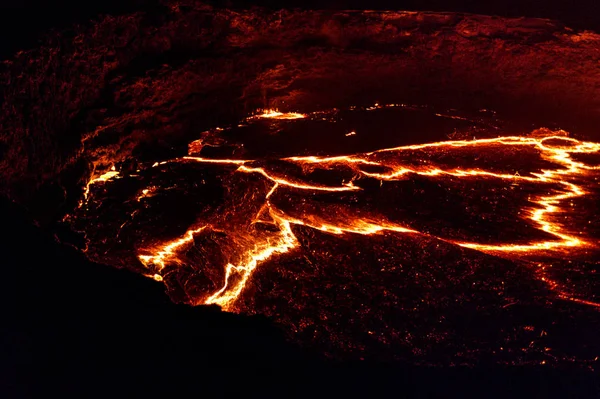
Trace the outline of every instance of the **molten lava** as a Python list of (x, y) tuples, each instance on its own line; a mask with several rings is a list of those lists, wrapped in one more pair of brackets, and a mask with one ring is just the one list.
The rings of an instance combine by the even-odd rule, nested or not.
[(306, 115), (300, 113), (290, 112), (282, 112), (272, 109), (268, 109), (270, 110), (265, 110), (261, 113), (254, 116), (255, 118), (276, 119), (281, 119), (283, 120), (288, 119), (292, 120), (293, 119), (301, 119), (306, 117)]
[(97, 176), (90, 179), (87, 183), (85, 187), (84, 194), (84, 199), (88, 200), (87, 199), (89, 194), (90, 186), (97, 183), (104, 182), (105, 182), (118, 176), (119, 172), (115, 170), (116, 169), (113, 165), (110, 170)]
[[(541, 130), (535, 135), (447, 141), (382, 149), (372, 152), (330, 157), (310, 156), (281, 157), (278, 161), (303, 172), (291, 175), (274, 167), (262, 165), (257, 160), (220, 159), (190, 155), (152, 165), (158, 166), (170, 163), (192, 162), (224, 166), (236, 166), (235, 173), (259, 175), (268, 180), (271, 185), (252, 223), (271, 225), (271, 233), (253, 236), (251, 232), (235, 233), (241, 237), (237, 246), (235, 260), (224, 265), (224, 279), (220, 287), (205, 296), (190, 299), (194, 304), (217, 304), (226, 309), (235, 310), (235, 305), (257, 268), (272, 258), (294, 250), (300, 246), (292, 226), (303, 226), (334, 235), (350, 234), (372, 235), (386, 232), (426, 236), (464, 247), (505, 257), (532, 258), (538, 255), (568, 257), (574, 252), (597, 247), (597, 239), (580, 236), (578, 227), (558, 218), (571, 212), (568, 202), (586, 195), (585, 179), (600, 168), (574, 159), (573, 154), (597, 154), (600, 150), (600, 144), (570, 139), (564, 131)], [(543, 187), (544, 194), (530, 196), (528, 203), (517, 212), (538, 230), (550, 237), (522, 242), (483, 243), (472, 240), (461, 240), (433, 234), (388, 219), (383, 215), (373, 212), (363, 215), (353, 214), (352, 209), (321, 214), (318, 210), (295, 212), (285, 208), (272, 199), (282, 190), (292, 190), (296, 196), (303, 192), (310, 197), (317, 193), (332, 194), (355, 193), (363, 190), (358, 182), (373, 178), (380, 182), (400, 182), (412, 176), (421, 176), (442, 182), (448, 179), (498, 181), (513, 185), (528, 184), (532, 187)], [(139, 247), (138, 257), (154, 279), (163, 280), (162, 274), (167, 266), (174, 267), (182, 263), (181, 254), (194, 244), (195, 237), (214, 231), (219, 231), (223, 227), (196, 221), (181, 237), (165, 242)], [(483, 154), (524, 149), (534, 152), (546, 166), (516, 173), (501, 172), (498, 168), (445, 166), (434, 162), (437, 155), (447, 155), (458, 158), (467, 152), (479, 151)], [(536, 273), (560, 298), (598, 307), (598, 302), (584, 299), (549, 278), (543, 263)], [(315, 170), (344, 172), (352, 178), (332, 185), (313, 181), (307, 176)], [(310, 118), (311, 114), (285, 113), (269, 110), (248, 119), (259, 118), (286, 120)], [(90, 186), (116, 177), (119, 172), (112, 170), (90, 180), (84, 193), (87, 199)], [(150, 188), (144, 188), (137, 201), (147, 196)], [(393, 107), (377, 105), (366, 110)], [(422, 162), (414, 162), (418, 156)]]

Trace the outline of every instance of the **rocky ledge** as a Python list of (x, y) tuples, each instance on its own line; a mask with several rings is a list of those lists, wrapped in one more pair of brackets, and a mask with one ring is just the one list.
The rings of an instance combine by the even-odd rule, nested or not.
[(326, 11), (269, 11), (262, 9), (239, 11), (213, 8), (195, 1), (164, 2), (163, 10), (111, 17), (48, 38), (45, 45), (33, 51), (22, 52), (0, 66), (0, 171), (2, 178), (0, 193), (28, 207), (42, 224), (55, 220), (81, 198), (82, 188), (91, 175), (133, 155), (147, 159), (177, 150), (184, 142), (206, 128), (233, 121), (259, 108), (270, 107), (303, 111), (336, 106), (369, 104), (377, 101), (400, 102), (466, 110), (493, 109), (508, 119), (521, 119), (533, 125), (554, 125), (591, 138), (600, 122), (600, 36), (590, 31), (578, 32), (553, 21), (537, 19), (510, 19), (468, 14), (414, 12)]

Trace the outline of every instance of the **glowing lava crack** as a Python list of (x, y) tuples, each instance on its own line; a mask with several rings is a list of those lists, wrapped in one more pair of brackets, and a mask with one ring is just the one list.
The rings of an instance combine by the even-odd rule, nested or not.
[[(310, 156), (281, 158), (279, 161), (295, 165), (303, 170), (315, 168), (349, 170), (356, 177), (337, 186), (313, 183), (256, 165), (253, 160), (217, 159), (187, 156), (165, 162), (195, 162), (222, 165), (237, 166), (237, 173), (260, 174), (274, 184), (264, 199), (264, 204), (254, 221), (271, 223), (277, 231), (265, 239), (258, 239), (243, 249), (240, 261), (226, 264), (223, 285), (213, 293), (197, 300), (197, 304), (217, 304), (226, 309), (232, 309), (256, 268), (273, 257), (289, 252), (300, 245), (293, 231), (293, 225), (300, 225), (332, 234), (353, 234), (370, 235), (386, 231), (403, 234), (430, 235), (411, 228), (382, 219), (364, 217), (340, 216), (334, 222), (307, 213), (301, 217), (289, 215), (271, 201), (273, 195), (283, 188), (297, 191), (340, 193), (361, 191), (360, 186), (355, 184), (358, 179), (369, 178), (381, 181), (400, 181), (414, 174), (435, 179), (496, 179), (513, 183), (524, 182), (562, 187), (546, 194), (530, 198), (530, 206), (520, 210), (520, 215), (531, 222), (538, 229), (554, 237), (554, 239), (520, 243), (487, 244), (449, 239), (442, 237), (432, 237), (460, 246), (488, 253), (523, 257), (555, 251), (563, 253), (579, 248), (597, 248), (596, 240), (579, 237), (557, 221), (555, 215), (568, 213), (569, 208), (564, 204), (569, 200), (586, 195), (586, 190), (577, 180), (600, 169), (573, 159), (572, 154), (591, 154), (600, 152), (600, 144), (580, 141), (566, 136), (566, 132), (542, 130), (536, 135), (503, 137), (474, 140), (448, 141), (383, 149), (372, 152), (345, 156), (325, 157)], [(557, 167), (535, 170), (523, 175), (496, 172), (482, 168), (452, 168), (437, 166), (433, 163), (423, 165), (401, 162), (401, 157), (413, 151), (467, 151), (479, 147), (503, 149), (527, 147), (537, 152), (543, 161)], [(162, 280), (161, 273), (166, 266), (180, 263), (179, 255), (194, 242), (195, 235), (203, 234), (218, 226), (196, 224), (188, 229), (180, 238), (139, 250), (138, 257), (155, 279)], [(594, 306), (600, 306), (595, 302), (578, 298), (547, 277), (544, 267), (540, 267), (538, 275), (559, 297)], [(311, 117), (303, 114), (268, 111), (249, 119), (267, 118), (289, 120)], [(111, 171), (90, 181), (84, 194), (87, 198), (90, 185), (105, 181), (118, 173)]]

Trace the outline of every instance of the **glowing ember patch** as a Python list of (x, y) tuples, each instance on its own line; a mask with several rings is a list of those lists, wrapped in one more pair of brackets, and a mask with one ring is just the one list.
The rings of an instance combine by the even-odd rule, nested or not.
[[(375, 178), (381, 181), (393, 181), (410, 174), (441, 178), (448, 176), (463, 178), (474, 177), (534, 183), (556, 183), (564, 188), (558, 193), (529, 199), (535, 206), (534, 210), (523, 213), (543, 231), (554, 236), (556, 240), (533, 242), (526, 244), (482, 244), (471, 242), (462, 242), (439, 238), (457, 245), (485, 252), (527, 253), (583, 247), (592, 245), (566, 231), (560, 223), (553, 222), (552, 215), (563, 211), (562, 204), (567, 200), (584, 195), (585, 191), (579, 186), (565, 179), (570, 176), (585, 174), (587, 170), (600, 168), (573, 161), (569, 153), (588, 153), (600, 151), (600, 144), (582, 142), (561, 136), (551, 135), (539, 137), (503, 137), (488, 139), (439, 142), (385, 149), (366, 154), (330, 157), (293, 157), (285, 159), (300, 166), (322, 165), (330, 168), (340, 164), (350, 168), (359, 176)], [(278, 175), (264, 168), (246, 166), (250, 161), (227, 159), (208, 159), (196, 157), (183, 157), (198, 162), (239, 165), (238, 172), (260, 174), (275, 183), (267, 195), (265, 204), (259, 213), (266, 210), (279, 230), (278, 234), (266, 243), (251, 245), (243, 256), (244, 261), (236, 265), (230, 263), (225, 266), (225, 282), (221, 289), (199, 302), (207, 304), (217, 304), (226, 309), (231, 309), (254, 271), (261, 263), (276, 255), (286, 253), (298, 246), (296, 237), (291, 229), (291, 225), (302, 225), (331, 234), (350, 234), (371, 235), (386, 231), (398, 233), (428, 235), (416, 230), (382, 220), (365, 220), (358, 218), (344, 217), (333, 223), (306, 215), (301, 218), (290, 217), (276, 207), (268, 200), (278, 188), (285, 187), (301, 190), (333, 192), (356, 191), (361, 189), (351, 182), (338, 186), (325, 186), (306, 183), (300, 180)], [(500, 173), (479, 169), (445, 169), (428, 166), (420, 167), (409, 167), (390, 161), (376, 161), (373, 156), (384, 153), (411, 151), (419, 149), (453, 148), (458, 149), (492, 145), (509, 146), (530, 146), (538, 149), (543, 159), (558, 165), (558, 169), (535, 172), (528, 176)], [(182, 238), (160, 245), (153, 251), (155, 255), (139, 255), (140, 260), (147, 266), (156, 265), (161, 271), (168, 262), (177, 262), (177, 252), (186, 244), (192, 242), (194, 234), (203, 231), (205, 227), (189, 230)], [(552, 289), (558, 291), (561, 298), (595, 306), (594, 302), (578, 299), (561, 291), (557, 283), (546, 277), (545, 269), (540, 269), (540, 278)], [(385, 167), (386, 173), (373, 173), (359, 169), (362, 164)]]
[(154, 196), (156, 189), (156, 187), (150, 187), (142, 190), (140, 194), (138, 195), (137, 200), (138, 202), (145, 198), (148, 198)]
[(259, 173), (276, 183), (282, 185), (304, 190), (328, 191), (331, 192), (350, 191), (359, 190), (359, 188), (353, 185), (351, 182), (341, 187), (331, 187), (318, 185), (304, 184), (288, 179), (281, 177), (274, 176), (270, 174), (262, 168), (250, 168), (243, 165), (237, 170), (239, 171), (249, 173)]
[[(301, 226), (333, 235), (346, 235), (407, 234), (438, 239), (459, 246), (510, 258), (556, 254), (563, 258), (576, 249), (597, 249), (597, 241), (584, 235), (581, 228), (564, 222), (561, 215), (572, 212), (572, 200), (588, 195), (584, 178), (600, 168), (572, 158), (573, 154), (600, 154), (600, 144), (580, 141), (569, 137), (566, 132), (541, 129), (530, 135), (467, 140), (455, 140), (386, 148), (366, 153), (328, 157), (310, 155), (282, 158), (277, 161), (294, 167), (299, 173), (298, 177), (248, 159), (216, 159), (188, 156), (155, 163), (153, 167), (172, 162), (193, 162), (220, 165), (231, 168), (229, 174), (260, 174), (270, 186), (258, 197), (254, 194), (247, 196), (259, 202), (251, 208), (252, 220), (268, 225), (268, 232), (259, 234), (249, 228), (241, 232), (223, 231), (233, 235), (235, 261), (228, 260), (223, 264), (224, 280), (217, 290), (192, 299), (195, 304), (217, 304), (228, 310), (235, 310), (236, 303), (257, 268), (274, 257), (296, 250), (300, 245), (292, 226)], [(505, 182), (507, 187), (514, 187), (524, 182), (537, 193), (531, 194), (526, 205), (519, 205), (518, 215), (541, 233), (536, 239), (513, 242), (493, 242), (484, 243), (438, 236), (388, 220), (384, 217), (363, 215), (348, 208), (333, 208), (333, 213), (309, 207), (307, 211), (296, 211), (306, 200), (292, 204), (291, 210), (285, 211), (277, 201), (280, 193), (308, 198), (320, 195), (344, 198), (354, 197), (363, 191), (360, 181), (373, 180), (383, 183), (405, 180), (412, 176), (423, 176), (433, 181), (478, 180)], [(180, 256), (184, 250), (193, 244), (195, 235), (207, 230), (220, 231), (220, 219), (215, 223), (196, 223), (179, 238), (142, 248), (137, 254), (138, 258), (148, 270), (147, 276), (162, 282), (161, 272), (168, 265), (175, 267), (184, 264)], [(525, 171), (491, 169), (486, 165), (477, 168), (469, 164), (459, 167), (437, 162), (435, 157), (441, 154), (461, 160), (464, 154), (482, 151), (514, 153), (523, 149), (544, 166)], [(540, 264), (535, 274), (558, 298), (597, 307), (600, 303), (578, 297), (549, 276), (547, 264)], [(326, 171), (343, 171), (347, 178), (325, 184), (308, 181), (308, 175), (315, 169)], [(299, 119), (307, 115), (268, 110), (250, 118)], [(86, 199), (91, 184), (108, 181), (120, 174), (114, 169), (90, 180), (86, 187)], [(138, 201), (152, 195), (156, 187), (149, 186), (138, 191)], [(428, 162), (414, 162), (415, 151)], [(368, 110), (390, 106), (376, 104)], [(357, 134), (353, 130), (347, 136)]]
[(233, 159), (227, 160), (217, 159), (213, 159), (198, 157), (186, 156), (182, 158), (182, 159), (200, 162), (203, 163), (229, 164), (233, 164), (242, 165), (249, 161), (241, 160), (237, 160)]
[[(203, 304), (215, 304), (219, 305), (225, 309), (230, 309), (241, 293), (246, 285), (252, 273), (260, 263), (270, 258), (274, 255), (288, 252), (292, 249), (297, 246), (297, 240), (291, 229), (290, 222), (277, 216), (273, 215), (277, 225), (280, 229), (280, 234), (274, 242), (269, 242), (265, 245), (255, 246), (247, 252), (245, 261), (239, 265), (227, 264), (225, 280), (223, 287), (208, 298), (204, 300)], [(237, 282), (231, 282), (233, 275), (237, 275)]]
[(112, 169), (107, 172), (91, 179), (90, 179), (86, 185), (84, 192), (84, 199), (88, 200), (87, 199), (89, 194), (90, 186), (101, 182), (105, 182), (109, 180), (118, 176), (120, 172), (116, 171), (116, 170), (114, 166), (110, 168)]
[(204, 226), (194, 229), (189, 229), (182, 238), (176, 239), (146, 251), (154, 253), (151, 255), (139, 255), (138, 257), (142, 263), (148, 267), (152, 265), (156, 266), (159, 272), (164, 268), (167, 262), (176, 260), (176, 254), (186, 245), (190, 244), (194, 239), (194, 235), (204, 230), (208, 226)]
[(277, 119), (287, 120), (300, 119), (304, 118), (307, 116), (304, 114), (292, 112), (282, 112), (273, 109), (269, 109), (260, 114), (255, 115), (256, 118)]

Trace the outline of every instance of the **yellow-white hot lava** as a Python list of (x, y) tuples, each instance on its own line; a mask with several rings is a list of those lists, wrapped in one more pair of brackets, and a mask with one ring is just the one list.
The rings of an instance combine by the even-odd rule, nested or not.
[[(411, 174), (426, 176), (442, 179), (450, 176), (463, 179), (474, 178), (496, 179), (514, 182), (547, 183), (559, 185), (561, 189), (546, 195), (531, 198), (531, 205), (522, 212), (539, 229), (551, 235), (555, 239), (519, 244), (486, 244), (456, 241), (435, 237), (461, 246), (489, 253), (517, 253), (525, 255), (548, 251), (565, 251), (597, 244), (573, 234), (554, 221), (553, 215), (567, 211), (565, 201), (586, 195), (584, 188), (576, 182), (578, 178), (600, 168), (574, 160), (570, 155), (599, 153), (600, 144), (580, 141), (566, 136), (566, 131), (555, 132), (545, 131), (544, 135), (503, 137), (473, 140), (447, 141), (390, 148), (362, 154), (330, 157), (290, 157), (282, 160), (304, 167), (328, 167), (343, 166), (352, 170), (356, 176), (370, 177), (384, 181), (400, 180)], [(260, 174), (272, 182), (273, 186), (266, 196), (260, 212), (268, 215), (270, 221), (279, 231), (267, 239), (257, 240), (244, 249), (240, 262), (225, 264), (225, 277), (222, 287), (198, 303), (217, 304), (226, 309), (232, 309), (256, 268), (262, 263), (275, 256), (289, 252), (299, 245), (292, 229), (292, 225), (301, 225), (332, 234), (357, 234), (368, 235), (388, 231), (404, 234), (425, 234), (408, 227), (382, 220), (372, 220), (345, 217), (336, 222), (320, 220), (315, 215), (304, 215), (300, 218), (290, 216), (272, 204), (270, 198), (276, 190), (285, 187), (312, 192), (316, 191), (337, 192), (356, 191), (361, 189), (350, 182), (335, 186), (313, 184), (272, 172), (264, 168), (251, 165), (251, 160), (215, 159), (187, 156), (171, 162), (187, 161), (238, 166), (237, 173)], [(541, 169), (526, 175), (499, 173), (478, 168), (473, 169), (445, 168), (433, 166), (408, 166), (391, 160), (407, 151), (449, 149), (469, 149), (491, 145), (501, 148), (528, 146), (537, 150), (541, 158), (557, 167), (553, 169)], [(155, 273), (150, 275), (159, 281), (161, 271), (169, 264), (177, 264), (179, 253), (194, 241), (194, 235), (210, 230), (212, 225), (193, 226), (180, 238), (140, 250), (138, 257), (143, 264)], [(557, 283), (548, 279), (541, 268), (541, 277), (561, 298), (600, 307), (597, 303), (576, 298), (562, 289)], [(269, 110), (252, 118), (299, 119), (308, 115)], [(91, 185), (115, 177), (118, 173), (113, 170), (91, 180), (86, 187), (86, 199)], [(361, 169), (363, 165), (382, 167), (385, 173), (367, 172)]]

